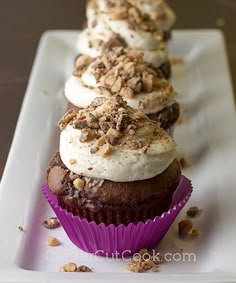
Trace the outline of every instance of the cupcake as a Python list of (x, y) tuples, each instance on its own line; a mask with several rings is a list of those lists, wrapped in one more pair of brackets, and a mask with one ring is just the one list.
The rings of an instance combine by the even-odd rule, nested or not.
[(144, 60), (149, 63), (153, 64), (154, 67), (161, 70), (166, 78), (169, 78), (171, 74), (171, 70), (166, 44), (163, 38), (163, 32), (159, 29), (154, 21), (147, 15), (143, 15), (139, 9), (126, 0), (100, 0), (96, 1), (92, 0), (88, 1), (87, 10), (87, 27), (82, 32), (79, 37), (77, 46), (80, 54), (87, 55), (94, 57), (101, 55), (107, 47), (114, 47), (121, 46), (139, 50), (144, 53)]
[(179, 212), (188, 200), (192, 190), (190, 182), (181, 175), (180, 165), (175, 158), (175, 142), (158, 124), (152, 121), (140, 111), (129, 107), (120, 95), (109, 98), (95, 98), (89, 107), (81, 110), (75, 109), (66, 113), (59, 123), (61, 131), (60, 140), (60, 151), (54, 155), (49, 163), (46, 176), (46, 182), (42, 187), (45, 196), (51, 205), (70, 239), (79, 247), (87, 251), (101, 255), (108, 256), (116, 255), (121, 256), (124, 251), (130, 251), (129, 256), (143, 248), (153, 248), (163, 237)]
[(137, 7), (141, 11), (143, 15), (148, 15), (155, 23), (158, 28), (163, 31), (164, 39), (166, 41), (170, 39), (172, 29), (176, 21), (176, 16), (172, 8), (163, 0), (128, 0), (130, 3)]
[(82, 108), (87, 107), (95, 97), (110, 97), (119, 94), (127, 101), (128, 105), (136, 109), (143, 110), (146, 115), (153, 120), (160, 123), (160, 126), (170, 132), (173, 128), (179, 116), (179, 105), (175, 100), (176, 92), (168, 81), (163, 77), (162, 73), (149, 64), (144, 62), (144, 57), (142, 52), (136, 50), (119, 47), (108, 49), (100, 56), (93, 59), (86, 55), (79, 56), (76, 61), (76, 66), (72, 76), (67, 81), (65, 87), (65, 94), (68, 100), (75, 106)]

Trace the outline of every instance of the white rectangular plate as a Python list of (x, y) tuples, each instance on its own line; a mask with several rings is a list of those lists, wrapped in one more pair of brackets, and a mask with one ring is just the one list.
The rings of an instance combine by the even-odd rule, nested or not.
[[(64, 82), (71, 72), (76, 52), (75, 47), (78, 31), (51, 31), (44, 34), (40, 43), (27, 90), (0, 189), (0, 282), (66, 282), (103, 281), (107, 280), (115, 282), (126, 281), (141, 281), (145, 280), (163, 282), (236, 282), (235, 260), (236, 256), (235, 200), (236, 196), (235, 185), (236, 181), (235, 168), (236, 153), (235, 144), (235, 114), (233, 96), (223, 37), (220, 32), (213, 30), (190, 30), (188, 31), (176, 31), (170, 44), (170, 55), (183, 57), (185, 64), (175, 65), (172, 81), (179, 93), (178, 99), (182, 107), (182, 123), (178, 125), (175, 134), (178, 147), (178, 156), (191, 160), (191, 166), (183, 173), (193, 181), (194, 191), (189, 205), (196, 205), (202, 209), (201, 215), (194, 220), (194, 226), (200, 229), (200, 236), (195, 239), (179, 239), (177, 235), (177, 224), (179, 219), (183, 219), (186, 208), (177, 219), (170, 230), (157, 249), (163, 254), (172, 253), (172, 260), (161, 265), (159, 273), (132, 274), (124, 269), (124, 262), (94, 257), (80, 250), (71, 243), (61, 227), (53, 231), (43, 228), (40, 221), (54, 214), (41, 194), (40, 185), (43, 180), (48, 160), (58, 147), (59, 130), (56, 123), (66, 110), (67, 102), (63, 95)], [(70, 261), (94, 267), (94, 273), (57, 273), (58, 267)], [(57, 247), (48, 247), (45, 243), (49, 235), (55, 235), (63, 244)], [(194, 258), (186, 259), (181, 251), (195, 254)], [(23, 226), (24, 232), (18, 231), (18, 226)]]

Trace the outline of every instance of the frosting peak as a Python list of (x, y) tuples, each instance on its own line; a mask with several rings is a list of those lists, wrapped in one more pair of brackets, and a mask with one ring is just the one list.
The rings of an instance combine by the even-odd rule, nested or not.
[(106, 179), (118, 182), (123, 182), (147, 179), (155, 176), (161, 173), (168, 167), (175, 157), (175, 142), (158, 124), (152, 121), (140, 111), (134, 109), (128, 106), (121, 96), (115, 96), (109, 99), (103, 98), (96, 98), (88, 108), (81, 110), (70, 110), (60, 121), (61, 134), (60, 141), (60, 152), (63, 163), (73, 172), (77, 174), (81, 174), (89, 177)]

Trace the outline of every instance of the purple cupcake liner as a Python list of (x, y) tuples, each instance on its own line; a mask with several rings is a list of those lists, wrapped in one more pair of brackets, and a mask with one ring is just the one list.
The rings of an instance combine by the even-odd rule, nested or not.
[(85, 219), (81, 219), (79, 216), (75, 216), (63, 209), (58, 205), (57, 197), (51, 192), (46, 182), (43, 182), (42, 187), (42, 191), (58, 218), (61, 224), (71, 241), (78, 247), (83, 250), (97, 255), (109, 257), (113, 256), (118, 257), (130, 256), (137, 252), (143, 248), (152, 249), (158, 244), (167, 232), (175, 219), (190, 198), (192, 191), (192, 186), (190, 181), (185, 176), (181, 176), (179, 184), (172, 198), (172, 203), (169, 210), (160, 216), (156, 216), (153, 220), (149, 219), (145, 223), (141, 222), (136, 224), (132, 223), (126, 226), (122, 224), (116, 226), (112, 224), (106, 226), (105, 223), (97, 224), (93, 221), (89, 222)]

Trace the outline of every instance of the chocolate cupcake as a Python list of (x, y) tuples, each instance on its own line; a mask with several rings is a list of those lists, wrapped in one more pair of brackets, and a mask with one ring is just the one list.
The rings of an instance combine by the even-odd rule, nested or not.
[(47, 172), (47, 181), (50, 189), (57, 197), (60, 206), (73, 214), (97, 223), (114, 224), (116, 225), (143, 222), (167, 211), (170, 206), (173, 194), (178, 185), (181, 172), (179, 164), (175, 158), (175, 144), (172, 138), (154, 122), (149, 119), (143, 113), (128, 106), (119, 95), (109, 99), (103, 98), (96, 98), (89, 107), (82, 110), (70, 110), (60, 121), (61, 132), (60, 143), (60, 152), (55, 155), (50, 162)]
[(151, 63), (158, 69), (162, 71), (165, 78), (169, 78), (171, 74), (171, 66), (168, 58), (168, 54), (163, 32), (158, 27), (155, 21), (152, 20), (150, 16), (141, 12), (138, 7), (130, 3), (126, 0), (92, 0), (88, 2), (86, 11), (87, 13), (87, 27), (84, 29), (79, 37), (77, 46), (80, 54), (87, 55), (93, 57), (100, 56), (107, 47), (114, 47), (121, 46), (139, 50), (144, 53), (144, 60), (149, 63)]
[(174, 25), (176, 21), (176, 16), (174, 10), (168, 5), (166, 1), (162, 0), (127, 0), (135, 6), (141, 11), (144, 16), (148, 15), (154, 22), (159, 29), (163, 31), (164, 38), (165, 42), (171, 38), (171, 33)]
[(77, 57), (76, 64), (73, 74), (66, 83), (65, 88), (65, 94), (67, 98), (71, 103), (80, 108), (87, 107), (95, 97), (110, 97), (119, 94), (127, 101), (128, 105), (137, 109), (143, 110), (145, 114), (155, 121), (160, 123), (160, 126), (168, 131), (172, 129), (179, 116), (179, 105), (175, 99), (176, 93), (172, 86), (163, 76), (161, 72), (157, 70), (150, 64), (146, 63), (142, 52), (136, 50), (119, 47), (107, 49), (101, 56), (94, 58), (84, 55)]
[(90, 106), (82, 110), (74, 109), (65, 114), (60, 121), (61, 134), (60, 139), (60, 151), (53, 156), (47, 168), (46, 181), (42, 186), (42, 191), (59, 219), (61, 224), (73, 243), (83, 250), (103, 256), (129, 256), (143, 248), (152, 248), (162, 239), (177, 215), (189, 199), (192, 189), (190, 182), (181, 174), (179, 164), (175, 158), (175, 142), (156, 122), (152, 121), (140, 111), (130, 108), (120, 95), (109, 98), (95, 98)]

